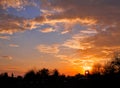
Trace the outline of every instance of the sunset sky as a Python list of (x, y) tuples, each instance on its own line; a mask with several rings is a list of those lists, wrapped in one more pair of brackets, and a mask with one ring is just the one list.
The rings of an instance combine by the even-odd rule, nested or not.
[(42, 69), (40, 68), (58, 69), (62, 73), (66, 74), (71, 75), (78, 73), (83, 73), (84, 70), (91, 69), (92, 65), (96, 63), (104, 64), (110, 59), (113, 53), (120, 50), (120, 0), (0, 0), (0, 73), (4, 72), (13, 73), (17, 75), (22, 75), (26, 72), (31, 69)]

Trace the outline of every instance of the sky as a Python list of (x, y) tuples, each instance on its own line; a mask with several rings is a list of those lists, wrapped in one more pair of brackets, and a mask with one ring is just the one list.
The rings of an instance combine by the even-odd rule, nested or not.
[(120, 48), (120, 0), (0, 0), (0, 73), (4, 72), (8, 72), (9, 74), (13, 73), (17, 75), (22, 75), (26, 72), (31, 69), (39, 69), (43, 68), (54, 69), (58, 69), (60, 73), (69, 75), (73, 75), (79, 73), (83, 74), (85, 70), (90, 69), (96, 63), (104, 64), (109, 61), (115, 52), (119, 52)]

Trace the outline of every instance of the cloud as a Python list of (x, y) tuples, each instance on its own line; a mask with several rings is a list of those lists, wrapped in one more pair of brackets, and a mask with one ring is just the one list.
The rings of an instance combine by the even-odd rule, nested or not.
[(19, 45), (15, 44), (9, 44), (10, 47), (19, 47)]
[(61, 62), (65, 64), (69, 64), (73, 67), (71, 68), (76, 68), (74, 69), (78, 70), (83, 74), (84, 74), (84, 70), (86, 70), (89, 66), (89, 69), (91, 69), (95, 61), (91, 59), (84, 59), (79, 56), (80, 57), (76, 56), (72, 55), (74, 54), (67, 55), (63, 54), (65, 55), (56, 55), (56, 57), (60, 58)]
[(39, 52), (51, 54), (57, 54), (59, 51), (59, 46), (55, 44), (50, 46), (46, 45), (40, 45), (35, 48), (39, 51)]
[[(61, 0), (52, 0), (52, 2), (43, 2), (43, 4), (48, 6), (47, 10), (48, 8), (49, 10), (54, 9), (63, 9), (63, 11), (58, 13), (59, 14), (52, 14), (50, 17), (50, 18), (55, 19), (62, 19), (66, 18), (70, 19), (71, 17), (71, 19), (78, 18), (85, 18), (87, 17), (98, 19), (98, 21), (101, 19), (101, 21), (104, 20), (106, 23), (106, 21), (109, 22), (106, 20), (110, 20), (112, 21), (117, 19), (113, 19), (117, 17), (115, 16), (118, 16), (120, 13), (118, 12), (120, 8), (119, 7), (120, 2), (119, 0), (113, 1), (115, 0), (105, 0), (107, 1), (101, 0), (75, 0), (74, 1), (72, 0), (67, 1)], [(89, 20), (85, 20), (86, 23)], [(105, 18), (103, 19), (100, 18)], [(110, 18), (112, 19), (107, 19)], [(44, 6), (43, 7), (44, 9)]]
[(40, 31), (40, 32), (45, 33), (53, 32), (56, 31), (52, 28), (45, 28), (41, 30)]
[(0, 0), (0, 13), (1, 11), (0, 16), (0, 34), (9, 34), (13, 35), (11, 34), (18, 32), (24, 32), (22, 31), (33, 29), (37, 27), (35, 27), (33, 22), (30, 22), (30, 20), (26, 18), (15, 15), (8, 13), (8, 8), (13, 8), (19, 10), (24, 8), (24, 6), (35, 6), (33, 1), (25, 0), (26, 1), (22, 0)]
[(13, 15), (7, 14), (0, 14), (0, 34), (7, 34), (12, 35), (14, 33), (19, 32), (23, 32), (27, 30), (31, 30), (36, 28), (37, 27), (34, 22), (31, 22), (31, 20), (29, 20), (23, 17), (17, 17)]
[(1, 60), (2, 59), (12, 60), (14, 58), (11, 56), (1, 56)]
[[(105, 63), (106, 61), (111, 60), (112, 57), (113, 59), (114, 52), (119, 52), (120, 50), (120, 42), (119, 38), (120, 36), (120, 32), (119, 27), (111, 26), (113, 27), (109, 27), (106, 31), (100, 31), (96, 33), (88, 32), (90, 33), (86, 32), (88, 31), (83, 32), (83, 31), (77, 34), (73, 35), (74, 36), (70, 39), (66, 40), (63, 44), (63, 46), (71, 49), (76, 49), (76, 52), (72, 53), (75, 55), (73, 56), (68, 57), (71, 58), (71, 57), (76, 59), (76, 57), (79, 57), (80, 60), (90, 60), (94, 62), (92, 63), (97, 63), (101, 62), (101, 64)], [(87, 34), (87, 36), (83, 35), (86, 34)], [(92, 33), (92, 35), (90, 34)]]
[[(49, 25), (53, 27), (59, 24), (65, 24), (65, 25), (61, 25), (65, 27), (62, 29), (64, 30), (60, 33), (63, 34), (65, 34), (72, 30), (76, 24), (80, 24), (82, 26), (86, 26), (93, 27), (93, 26), (100, 30), (99, 26), (100, 27), (107, 27), (105, 26), (116, 24), (114, 25), (119, 26), (120, 20), (119, 18), (120, 12), (119, 13), (120, 7), (120, 1), (118, 0), (115, 1), (113, 0), (73, 0), (66, 1), (62, 0), (51, 0), (53, 1), (45, 0), (41, 0), (36, 2), (36, 0), (14, 0), (1, 0), (0, 3), (1, 10), (4, 14), (0, 14), (1, 18), (0, 19), (0, 28), (1, 26), (0, 33), (14, 34), (12, 33), (24, 31), (29, 29), (31, 30), (36, 28), (40, 28), (46, 25)], [(27, 19), (19, 17), (11, 16), (13, 15), (8, 14), (6, 9), (11, 7), (17, 9), (24, 9), (28, 6), (34, 6), (39, 8), (41, 12), (40, 16), (35, 17), (32, 19)], [(53, 31), (50, 29), (46, 28), (43, 30), (40, 31), (43, 32), (52, 32), (57, 31), (57, 29), (56, 29)], [(80, 31), (89, 33), (92, 31)], [(5, 25), (2, 23), (8, 24), (8, 26), (6, 28)], [(5, 13), (7, 13), (6, 17), (5, 14)], [(37, 3), (40, 2), (40, 4)], [(60, 32), (59, 30), (58, 32)], [(9, 20), (11, 21), (8, 21)]]
[[(112, 59), (114, 55), (115, 52), (119, 52), (120, 50), (120, 42), (119, 38), (120, 36), (120, 32), (119, 28), (120, 29), (119, 25), (115, 26), (116, 25), (111, 25), (104, 27), (100, 27), (100, 29), (95, 27), (96, 28), (90, 29), (88, 28), (90, 27), (86, 27), (86, 29), (78, 31), (80, 32), (75, 34), (72, 37), (72, 38), (66, 40), (62, 45), (63, 46), (69, 49), (73, 50), (73, 49), (77, 51), (70, 54), (72, 55), (62, 56), (58, 58), (62, 58), (66, 61), (69, 61), (70, 63), (75, 65), (75, 64), (79, 66), (83, 65), (81, 61), (84, 60), (85, 60), (84, 64), (87, 63), (87, 66), (93, 66), (91, 65), (95, 63), (99, 63), (103, 64), (107, 62), (107, 61)], [(89, 60), (93, 61), (89, 63), (87, 62), (85, 62)], [(69, 56), (69, 59), (65, 59), (67, 58), (66, 57), (68, 58), (68, 56)], [(74, 61), (76, 62), (78, 63), (74, 63)]]
[[(94, 34), (94, 32), (93, 31), (83, 30), (81, 31), (79, 33), (72, 36), (72, 38), (65, 41), (64, 41), (64, 43), (62, 44), (62, 46), (67, 47), (72, 49), (75, 49), (78, 50), (81, 49), (83, 50), (87, 48), (90, 48), (93, 47), (92, 43), (91, 45), (89, 43), (93, 41), (90, 41), (90, 42), (83, 42), (84, 41), (84, 39), (88, 38), (89, 37), (91, 36), (91, 34)], [(96, 33), (95, 34), (96, 34)]]
[(99, 33), (95, 30), (91, 29), (89, 30), (90, 29), (86, 30), (82, 30), (79, 32), (86, 34), (94, 34)]
[(0, 39), (10, 40), (10, 36), (0, 36)]
[[(41, 8), (43, 12), (44, 22), (43, 19), (41, 17), (41, 16), (34, 19), (34, 21), (39, 23), (39, 22), (43, 24), (49, 24), (49, 25), (53, 24), (62, 23), (67, 23), (70, 27), (69, 23), (71, 23), (71, 25), (79, 24), (82, 25), (89, 25), (99, 27), (97, 26), (105, 27), (109, 25), (117, 24), (115, 25), (119, 26), (118, 24), (120, 23), (119, 19), (120, 11), (119, 13), (120, 8), (119, 3), (120, 5), (120, 1), (118, 0), (117, 1), (111, 0), (105, 0), (107, 1), (101, 0), (71, 0), (67, 1), (61, 0), (54, 0), (50, 1), (46, 0), (47, 1), (41, 0), (42, 6), (41, 4)], [(63, 32), (63, 34), (68, 32), (69, 30), (65, 31), (67, 32)], [(40, 19), (43, 21), (39, 21)], [(39, 20), (37, 20), (38, 18)]]
[(81, 48), (80, 43), (79, 41), (75, 40), (69, 40), (65, 41), (65, 43), (63, 45), (63, 46), (75, 49), (80, 49)]
[[(25, 29), (25, 26), (23, 24), (25, 23), (25, 19), (21, 17), (14, 17), (13, 15), (1, 14), (0, 15), (0, 34), (12, 34), (16, 32), (21, 32), (29, 29)], [(6, 25), (7, 25), (7, 26), (6, 27)]]
[[(54, 17), (54, 13), (53, 15), (47, 16), (46, 17), (42, 16), (36, 18), (32, 20), (30, 20), (36, 24), (34, 25), (41, 25), (39, 26), (44, 25), (49, 25), (53, 27), (57, 26), (62, 27), (64, 27), (63, 32), (62, 30), (61, 34), (69, 33), (70, 30), (71, 32), (71, 30), (74, 25), (79, 23), (79, 24), (94, 25), (96, 24), (96, 20), (95, 19), (87, 18), (75, 18), (77, 17), (73, 18), (59, 18), (61, 19), (57, 18), (51, 18), (53, 16)], [(57, 29), (54, 29), (54, 31), (49, 31), (52, 32), (57, 31)], [(58, 24), (62, 24), (63, 25), (58, 25)]]
[(33, 1), (29, 0), (1, 0), (0, 2), (0, 6), (1, 4), (4, 9), (5, 9), (10, 7), (18, 9), (23, 9), (25, 5), (26, 6), (30, 6), (28, 5), (32, 6), (35, 6), (36, 5), (34, 1), (34, 0)]

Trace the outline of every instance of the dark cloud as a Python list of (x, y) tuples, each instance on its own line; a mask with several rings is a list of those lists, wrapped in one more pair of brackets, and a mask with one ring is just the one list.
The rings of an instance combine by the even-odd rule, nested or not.
[(26, 30), (24, 25), (23, 24), (25, 23), (25, 19), (20, 17), (12, 16), (14, 15), (4, 14), (0, 14), (0, 33), (3, 34), (7, 33), (8, 34), (13, 34), (13, 33)]
[[(112, 23), (118, 21), (119, 21), (120, 17), (119, 19), (120, 11), (119, 12), (120, 8), (120, 1), (118, 0), (52, 0), (45, 3), (44, 1), (43, 4), (48, 6), (47, 10), (48, 9), (52, 8), (50, 9), (52, 10), (56, 9), (56, 10), (60, 9), (64, 10), (61, 12), (56, 14), (56, 13), (49, 16), (48, 17), (48, 18), (55, 19), (74, 18), (84, 18), (88, 17), (97, 19), (99, 22), (103, 21), (101, 22), (108, 23)], [(43, 7), (44, 9), (44, 6)], [(45, 8), (46, 10), (46, 7)]]

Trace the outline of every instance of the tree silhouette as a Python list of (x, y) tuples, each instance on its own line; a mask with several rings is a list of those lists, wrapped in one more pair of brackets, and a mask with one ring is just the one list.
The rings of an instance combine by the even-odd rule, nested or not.
[(44, 77), (48, 77), (49, 75), (49, 70), (46, 68), (41, 69), (38, 73), (40, 74), (40, 76), (44, 78)]
[(105, 74), (111, 74), (120, 73), (120, 58), (119, 54), (116, 54), (111, 61), (108, 62), (105, 66)]
[(35, 78), (35, 74), (34, 70), (32, 70), (28, 71), (24, 76), (24, 79), (29, 80), (31, 80)]
[[(61, 75), (57, 69), (55, 69), (51, 71), (49, 69), (45, 68), (41, 69), (37, 71), (31, 70), (24, 74), (24, 76), (19, 76), (15, 77), (14, 74), (12, 74), (9, 76), (7, 72), (0, 74), (0, 88), (9, 88), (7, 87), (14, 88), (89, 88), (97, 88), (99, 84), (99, 86), (100, 88), (104, 88), (105, 87), (110, 88), (108, 87), (114, 86), (116, 88), (116, 86), (120, 86), (119, 84), (115, 84), (118, 82), (120, 82), (120, 57), (118, 53), (117, 55), (115, 55), (113, 59), (103, 66), (102, 65), (98, 63), (93, 65), (93, 73), (91, 74), (90, 75), (88, 70), (86, 74), (87, 75), (82, 75), (79, 73), (73, 76), (66, 76), (65, 74)], [(105, 73), (101, 75), (101, 72)], [(115, 83), (113, 83), (114, 81)], [(97, 85), (94, 85), (95, 84)]]
[(8, 73), (6, 71), (5, 73), (1, 73), (0, 76), (0, 77), (4, 78), (8, 78)]
[(54, 69), (53, 72), (52, 76), (57, 77), (60, 75), (60, 74), (57, 69)]

